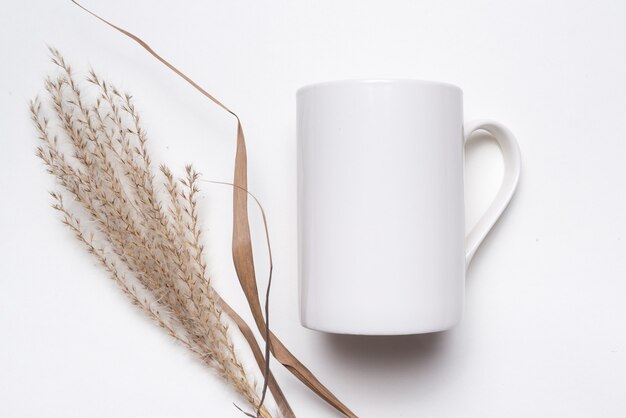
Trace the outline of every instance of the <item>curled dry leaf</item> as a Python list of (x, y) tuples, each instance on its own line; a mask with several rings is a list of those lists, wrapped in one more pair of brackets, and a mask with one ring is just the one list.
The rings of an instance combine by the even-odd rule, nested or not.
[[(187, 240), (183, 243), (192, 248), (186, 251), (197, 271), (198, 280), (192, 279), (203, 290), (199, 292), (215, 306), (215, 310), (221, 315), (222, 309), (235, 323), (251, 348), (258, 365), (263, 372), (265, 380), (260, 400), (256, 392), (256, 385), (251, 385), (236, 357), (230, 341), (225, 342), (230, 354), (226, 360), (228, 373), (221, 372), (255, 409), (257, 416), (270, 416), (263, 404), (265, 389), (269, 388), (279, 408), (279, 413), (286, 417), (295, 416), (269, 368), (269, 351), (289, 371), (321, 398), (347, 417), (357, 416), (344, 404), (305, 367), (270, 330), (268, 320), (263, 315), (256, 280), (247, 208), (248, 199), (247, 182), (247, 158), (245, 138), (242, 125), (238, 115), (153, 50), (146, 42), (132, 33), (98, 16), (75, 1), (71, 0), (76, 5), (109, 26), (135, 41), (161, 63), (222, 109), (235, 117), (237, 121), (237, 147), (235, 161), (233, 186), (233, 231), (232, 250), (235, 269), (258, 329), (267, 344), (265, 358), (250, 328), (237, 313), (211, 288), (208, 277), (204, 276), (207, 284), (202, 287), (200, 279), (205, 272), (203, 265), (200, 231), (197, 227), (197, 210), (195, 206), (195, 196), (197, 192), (197, 174), (189, 167), (187, 171), (187, 178), (182, 181), (183, 191), (177, 191), (176, 184), (167, 168), (162, 167), (161, 171), (165, 176), (167, 189), (170, 195), (170, 206), (163, 222), (159, 219), (152, 222), (166, 229), (167, 221), (176, 223), (181, 215), (187, 228), (182, 231)], [(130, 113), (135, 127), (119, 134), (126, 139), (128, 135), (138, 137), (139, 147), (132, 148), (124, 138), (120, 144), (122, 156), (134, 151), (143, 162), (140, 167), (147, 167), (146, 174), (138, 177), (139, 196), (144, 194), (144, 183), (150, 183), (154, 177), (149, 174), (150, 159), (145, 147), (145, 132), (139, 128), (139, 118), (134, 110), (129, 96), (123, 95), (126, 106), (122, 106), (122, 113)], [(40, 117), (40, 106), (36, 103), (31, 106), (35, 123), (45, 145), (45, 151), (54, 152), (58, 161), (64, 162), (64, 156), (49, 145), (54, 142), (46, 138), (46, 117)], [(77, 149), (75, 156), (80, 161), (83, 153), (80, 149), (84, 140), (70, 131), (66, 132)], [(163, 211), (162, 205), (156, 196), (144, 197), (153, 212)], [(99, 82), (94, 73), (89, 77), (103, 90), (112, 90), (112, 97), (123, 97), (115, 89), (103, 82)], [(112, 119), (118, 128), (120, 109), (116, 110), (104, 94), (104, 99), (111, 107)], [(58, 176), (51, 168), (41, 150), (39, 154), (49, 166), (49, 171)], [(179, 227), (175, 225), (173, 234), (180, 236)], [(160, 325), (169, 330), (169, 323), (163, 323), (157, 319)], [(237, 383), (232, 380), (238, 372), (240, 379)], [(107, 268), (107, 258), (99, 257)], [(187, 294), (193, 301), (194, 293), (190, 290)], [(53, 55), (62, 61), (60, 55), (53, 50)], [(78, 227), (78, 238), (85, 237)], [(170, 286), (176, 295), (179, 288)], [(177, 209), (177, 201), (182, 201), (181, 206)], [(267, 224), (263, 213), (265, 227), (267, 232)], [(268, 314), (267, 297), (265, 310)], [(79, 137), (75, 143), (72, 136)], [(163, 233), (155, 235), (164, 238)], [(90, 119), (84, 117), (88, 125)], [(134, 162), (128, 166), (134, 168)], [(67, 66), (67, 73), (71, 72)]]

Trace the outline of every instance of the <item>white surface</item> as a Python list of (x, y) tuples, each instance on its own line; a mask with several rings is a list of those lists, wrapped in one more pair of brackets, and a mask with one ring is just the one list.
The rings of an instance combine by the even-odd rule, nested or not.
[[(117, 1), (85, 3), (141, 36), (241, 115), (248, 136), (251, 188), (263, 201), (268, 212), (276, 261), (272, 324), (277, 334), (343, 401), (363, 417), (623, 417), (626, 413), (626, 221), (624, 112), (626, 108), (626, 4), (622, 1), (415, 1), (374, 3), (361, 1), (273, 2), (125, 2)], [(234, 147), (234, 122), (130, 42), (65, 1), (4, 2), (0, 26), (0, 188), (1, 272), (0, 307), (0, 415), (4, 417), (242, 416), (232, 406), (233, 397), (213, 376), (132, 307), (54, 217), (46, 193), (52, 184), (34, 155), (35, 135), (28, 120), (27, 100), (42, 90), (42, 77), (51, 70), (44, 43), (59, 47), (78, 70), (93, 65), (102, 75), (133, 92), (143, 113), (155, 159), (178, 167), (191, 160), (209, 179), (230, 180)], [(403, 77), (449, 81), (464, 88), (466, 118), (489, 117), (503, 122), (516, 134), (523, 151), (523, 174), (517, 195), (476, 256), (468, 272), (467, 304), (463, 323), (449, 333), (399, 338), (358, 338), (326, 336), (300, 327), (297, 312), (296, 249), (295, 88), (313, 81), (365, 77)], [(205, 216), (210, 230), (213, 274), (230, 300), (243, 309), (229, 258), (229, 189), (205, 185)], [(467, 153), (468, 227), (483, 212), (498, 186), (502, 168), (496, 144), (481, 140)], [(275, 366), (276, 374), (299, 417), (337, 416), (293, 378)], [(260, 222), (255, 218), (253, 232), (261, 250)]]
[(405, 335), (447, 330), (453, 327), (461, 318), (465, 293), (465, 252), (463, 164), (464, 144), (462, 90), (449, 84), (403, 80), (352, 80), (317, 84), (298, 91), (296, 115), (298, 179), (300, 302), (301, 322), (306, 328), (343, 334), (378, 335)]

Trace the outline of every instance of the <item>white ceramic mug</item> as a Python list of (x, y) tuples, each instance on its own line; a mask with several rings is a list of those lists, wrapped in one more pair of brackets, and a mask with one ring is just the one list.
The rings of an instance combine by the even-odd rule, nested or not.
[[(446, 83), (406, 80), (355, 80), (321, 83), (303, 87), (297, 93), (299, 272), (301, 322), (306, 328), (335, 333), (373, 335), (413, 334), (440, 331), (453, 327), (460, 319), (463, 308), (466, 267), (483, 239), (506, 207), (515, 190), (520, 172), (520, 154), (518, 144), (508, 129), (498, 123), (485, 120), (463, 123), (462, 90)], [(500, 145), (505, 160), (505, 173), (501, 188), (490, 207), (466, 238), (464, 230), (464, 143), (475, 130), (485, 130), (492, 134)]]

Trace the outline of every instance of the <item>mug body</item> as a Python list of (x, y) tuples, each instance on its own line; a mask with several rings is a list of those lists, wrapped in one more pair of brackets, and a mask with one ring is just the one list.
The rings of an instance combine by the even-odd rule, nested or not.
[(449, 329), (459, 321), (463, 307), (465, 275), (464, 234), (463, 136), (462, 91), (457, 87), (443, 83), (408, 80), (355, 80), (323, 83), (303, 87), (297, 92), (299, 285), (301, 322), (306, 328), (335, 333), (370, 335), (391, 335), (424, 333)]

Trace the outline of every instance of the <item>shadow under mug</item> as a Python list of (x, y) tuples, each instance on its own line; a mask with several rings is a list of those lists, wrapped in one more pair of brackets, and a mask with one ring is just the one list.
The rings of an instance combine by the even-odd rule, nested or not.
[[(376, 335), (414, 334), (447, 330), (460, 320), (464, 303), (466, 269), (477, 248), (508, 204), (516, 188), (520, 173), (520, 151), (514, 136), (501, 123), (485, 120), (463, 123), (462, 90), (455, 86), (439, 82), (376, 79), (328, 82), (302, 87), (297, 93), (298, 191), (298, 234), (300, 313), (303, 326), (320, 331), (345, 334)], [(464, 144), (475, 130), (485, 130), (494, 136), (504, 155), (505, 173), (498, 195), (469, 235), (465, 236), (464, 213)]]

